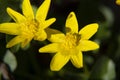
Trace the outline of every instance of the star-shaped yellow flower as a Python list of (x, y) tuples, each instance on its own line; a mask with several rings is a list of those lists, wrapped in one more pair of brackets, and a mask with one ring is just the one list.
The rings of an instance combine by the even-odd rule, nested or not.
[(120, 5), (120, 0), (116, 0), (116, 4)]
[(21, 47), (25, 47), (32, 39), (42, 41), (46, 39), (47, 37), (47, 33), (46, 35), (45, 29), (49, 26), (54, 22), (55, 22), (55, 20), (57, 19), (53, 18), (46, 20), (47, 15), (50, 5), (51, 0), (44, 0), (44, 1), (40, 7), (38, 9), (36, 13), (36, 15), (34, 15), (32, 7), (29, 0), (23, 0), (22, 9), (23, 15), (19, 13), (8, 7), (7, 10), (8, 13), (12, 18), (15, 22), (8, 23), (4, 23), (0, 24), (0, 32), (3, 33), (9, 34), (12, 35), (16, 35), (15, 39), (14, 37), (10, 42), (9, 41), (6, 47), (8, 48), (13, 46), (19, 43), (21, 43)]
[(49, 38), (49, 40), (54, 43), (52, 43), (43, 47), (39, 49), (39, 52), (41, 52), (45, 53), (43, 52), (47, 53), (45, 52), (52, 53), (56, 53), (51, 62), (50, 67), (52, 71), (58, 71), (70, 60), (75, 67), (79, 68), (83, 67), (83, 58), (82, 51), (86, 51), (98, 49), (99, 47), (100, 46), (96, 43), (89, 40), (88, 39), (94, 35), (97, 31), (98, 27), (98, 24), (96, 23), (90, 24), (86, 26), (83, 28), (78, 32), (78, 23), (75, 15), (74, 12), (71, 12), (68, 17), (66, 21), (66, 25), (65, 23), (66, 29), (66, 34), (63, 34), (62, 32), (55, 30), (50, 29), (47, 31), (51, 31), (48, 33), (51, 34), (48, 38)]

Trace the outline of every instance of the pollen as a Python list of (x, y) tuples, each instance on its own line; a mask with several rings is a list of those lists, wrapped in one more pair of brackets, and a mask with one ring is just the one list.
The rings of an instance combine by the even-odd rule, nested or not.
[(64, 50), (68, 51), (73, 49), (76, 48), (76, 47), (79, 43), (80, 42), (80, 38), (81, 36), (80, 35), (76, 33), (72, 34), (71, 33), (67, 33), (64, 41), (62, 44), (62, 46), (64, 49)]
[(21, 23), (21, 28), (22, 32), (21, 30), (22, 33), (21, 34), (27, 37), (34, 37), (34, 36), (37, 31), (39, 24), (37, 20), (30, 20), (32, 21), (27, 21), (23, 23)]

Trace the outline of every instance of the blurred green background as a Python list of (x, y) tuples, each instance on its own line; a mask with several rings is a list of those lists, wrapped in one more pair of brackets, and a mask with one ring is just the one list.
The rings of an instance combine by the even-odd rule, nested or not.
[[(90, 39), (99, 43), (100, 47), (98, 50), (86, 52), (83, 52), (84, 58), (84, 67), (79, 69), (75, 68), (71, 63), (71, 62), (67, 63), (60, 71), (56, 72), (50, 70), (49, 65), (53, 55), (47, 54), (38, 53), (38, 49), (46, 44), (50, 43), (47, 41), (40, 42), (36, 41), (32, 41), (30, 45), (26, 48), (22, 49), (17, 45), (9, 49), (5, 47), (8, 40), (10, 40), (12, 36), (0, 33), (0, 80), (120, 80), (120, 6), (119, 6), (115, 4), (115, 0), (52, 0), (51, 6), (48, 14), (47, 18), (56, 17), (57, 21), (52, 25), (49, 27), (57, 29), (61, 31), (64, 31), (64, 27), (67, 15), (73, 10), (76, 14), (78, 21), (79, 25), (79, 29), (80, 29), (86, 25), (92, 23), (99, 23), (99, 29), (97, 33)], [(6, 10), (7, 7), (10, 7), (15, 10), (19, 12), (21, 12), (21, 4), (23, 0), (0, 0), (0, 23), (13, 21), (7, 13)], [(40, 5), (43, 1), (44, 0), (31, 0), (31, 4), (32, 4), (34, 10), (36, 10)]]

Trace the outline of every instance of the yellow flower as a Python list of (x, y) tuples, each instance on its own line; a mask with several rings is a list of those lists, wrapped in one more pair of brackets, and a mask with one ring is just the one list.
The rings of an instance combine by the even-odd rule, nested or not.
[(116, 0), (116, 4), (120, 5), (120, 0)]
[(29, 0), (24, 0), (22, 5), (22, 9), (23, 15), (19, 13), (8, 7), (7, 10), (8, 13), (12, 18), (15, 22), (8, 23), (4, 23), (0, 24), (0, 32), (3, 33), (9, 34), (12, 35), (16, 35), (15, 39), (14, 37), (10, 42), (9, 41), (6, 47), (8, 48), (13, 46), (19, 43), (21, 43), (21, 47), (25, 47), (32, 39), (42, 41), (46, 39), (47, 37), (47, 33), (46, 35), (45, 29), (49, 26), (54, 22), (55, 22), (55, 20), (57, 19), (53, 18), (46, 20), (47, 15), (49, 8), (51, 0), (44, 0), (44, 1), (40, 7), (38, 9), (36, 13), (36, 15), (34, 15), (32, 7)]
[(50, 67), (52, 71), (58, 71), (70, 60), (75, 67), (79, 68), (83, 67), (83, 58), (82, 51), (86, 51), (98, 49), (99, 47), (100, 46), (96, 43), (89, 40), (88, 39), (94, 35), (97, 31), (98, 27), (98, 24), (96, 23), (90, 24), (86, 26), (83, 28), (78, 32), (78, 23), (75, 15), (74, 12), (71, 12), (68, 17), (66, 21), (66, 25), (65, 23), (66, 29), (66, 34), (64, 34), (61, 32), (56, 30), (50, 29), (46, 30), (48, 31), (48, 34), (52, 34), (48, 37), (49, 39), (49, 40), (54, 43), (52, 43), (43, 47), (39, 49), (39, 52), (47, 53), (45, 52), (52, 53), (56, 53), (52, 60), (50, 64)]

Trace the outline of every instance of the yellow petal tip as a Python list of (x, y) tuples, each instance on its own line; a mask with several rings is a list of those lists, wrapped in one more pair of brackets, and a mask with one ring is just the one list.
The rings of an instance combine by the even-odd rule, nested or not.
[(72, 12), (70, 12), (69, 16), (68, 14), (68, 19), (76, 15), (75, 14), (72, 10)]
[(75, 14), (72, 10), (70, 13), (71, 14)]
[(100, 47), (98, 44), (97, 45), (96, 49), (99, 49)]
[(81, 65), (78, 66), (77, 64), (75, 67), (78, 68), (83, 68), (83, 64)]
[(93, 47), (93, 50), (99, 49), (100, 48), (99, 44), (96, 43)]
[(50, 65), (50, 70), (53, 71), (59, 71), (60, 69), (61, 68), (56, 68)]
[(42, 52), (41, 48), (37, 51)]
[(41, 48), (38, 50), (40, 53), (44, 53), (45, 52), (43, 48)]
[(10, 7), (7, 7), (6, 11), (8, 12), (12, 9)]
[(6, 48), (10, 48), (11, 46), (7, 44), (6, 47)]
[(88, 28), (92, 28), (93, 31), (97, 32), (99, 25), (98, 23), (93, 23), (88, 25), (92, 26)]
[(118, 5), (120, 5), (120, 0), (117, 0), (116, 3)]
[(53, 22), (57, 21), (56, 20), (56, 18), (53, 18)]
[(96, 27), (97, 30), (99, 26), (99, 24), (97, 23), (92, 23), (94, 24), (90, 24), (95, 27)]

